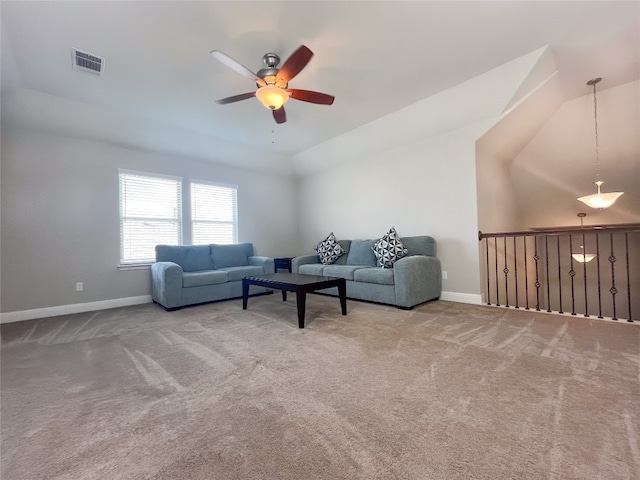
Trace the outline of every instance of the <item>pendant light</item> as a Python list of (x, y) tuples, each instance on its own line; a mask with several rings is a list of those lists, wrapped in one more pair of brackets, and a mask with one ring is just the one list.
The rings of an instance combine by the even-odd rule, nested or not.
[(597, 193), (578, 198), (578, 200), (593, 208), (602, 209), (612, 206), (615, 202), (624, 192), (619, 192), (601, 193), (601, 186), (604, 182), (600, 179), (599, 162), (599, 143), (598, 134), (597, 111), (596, 84), (600, 82), (603, 78), (596, 78), (588, 81), (586, 85), (593, 86), (594, 114), (595, 138), (596, 173), (596, 181), (594, 182), (597, 187)]
[[(584, 251), (584, 245), (581, 245), (580, 246), (581, 252), (577, 253), (572, 253), (573, 259), (581, 263), (588, 263), (596, 257), (596, 254), (589, 254)], [(586, 215), (586, 213), (577, 213), (580, 220), (581, 230), (583, 227), (583, 219)], [(584, 244), (584, 233), (582, 234), (583, 240), (583, 244)]]

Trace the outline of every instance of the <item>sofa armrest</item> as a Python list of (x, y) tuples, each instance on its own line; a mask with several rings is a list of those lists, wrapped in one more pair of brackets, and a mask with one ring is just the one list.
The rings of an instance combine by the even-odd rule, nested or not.
[(442, 277), (440, 260), (435, 257), (420, 255), (415, 255), (401, 258), (393, 265), (396, 300), (397, 306), (409, 308), (426, 301), (439, 298), (441, 294), (442, 286)]
[(181, 266), (172, 262), (156, 262), (151, 265), (151, 275), (152, 299), (161, 305), (166, 308), (175, 308), (181, 306), (182, 286), (182, 282), (183, 270)]
[(248, 261), (249, 265), (254, 266), (259, 266), (263, 268), (264, 274), (271, 274), (275, 273), (275, 268), (274, 261), (271, 257), (257, 256), (249, 256)]
[(292, 258), (292, 273), (298, 273), (298, 270), (301, 265), (321, 263), (317, 254), (310, 254), (308, 255), (300, 256)]

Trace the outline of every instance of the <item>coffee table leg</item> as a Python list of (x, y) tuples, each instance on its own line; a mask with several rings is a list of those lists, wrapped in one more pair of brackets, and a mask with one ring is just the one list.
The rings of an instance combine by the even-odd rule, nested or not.
[(338, 285), (338, 289), (341, 307), (342, 313), (342, 315), (347, 315), (346, 284), (346, 282), (342, 282)]
[(299, 328), (304, 328), (305, 313), (306, 303), (306, 292), (303, 290), (298, 290), (296, 293), (298, 318)]
[(283, 301), (286, 301), (287, 299), (287, 292), (286, 290), (282, 290), (282, 297)]
[(249, 288), (249, 284), (248, 280), (243, 279), (242, 282), (242, 286), (243, 292), (242, 296), (243, 306), (243, 310), (247, 310), (247, 305)]

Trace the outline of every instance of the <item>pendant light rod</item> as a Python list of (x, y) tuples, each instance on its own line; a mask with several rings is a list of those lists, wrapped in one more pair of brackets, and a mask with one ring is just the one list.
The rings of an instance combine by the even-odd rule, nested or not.
[[(590, 254), (585, 252), (584, 248), (585, 236), (583, 231), (582, 236), (582, 245), (580, 245), (581, 252), (577, 253), (572, 253), (572, 258), (580, 263), (587, 263), (596, 258), (597, 254)], [(580, 224), (582, 230), (584, 227), (583, 220), (588, 214), (581, 212), (576, 215), (580, 218)]]
[(599, 77), (588, 81), (586, 84), (593, 87), (594, 117), (595, 147), (596, 165), (596, 180), (594, 183), (597, 187), (597, 193), (578, 198), (578, 200), (593, 208), (602, 209), (607, 208), (614, 204), (618, 197), (620, 197), (625, 192), (615, 192), (605, 193), (601, 192), (601, 187), (604, 182), (602, 181), (600, 176), (599, 155), (599, 140), (598, 131), (597, 108), (596, 85), (603, 79)]
[(597, 110), (597, 106), (596, 85), (603, 79), (600, 77), (587, 81), (587, 85), (594, 87), (593, 88), (594, 119), (595, 146), (596, 166), (596, 181), (600, 181), (599, 154), (599, 140), (598, 133)]

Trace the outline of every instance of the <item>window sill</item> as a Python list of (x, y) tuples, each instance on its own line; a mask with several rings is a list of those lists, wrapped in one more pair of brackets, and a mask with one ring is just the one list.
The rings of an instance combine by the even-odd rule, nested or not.
[(151, 263), (143, 263), (141, 264), (120, 264), (117, 266), (118, 270), (135, 270), (150, 269)]

